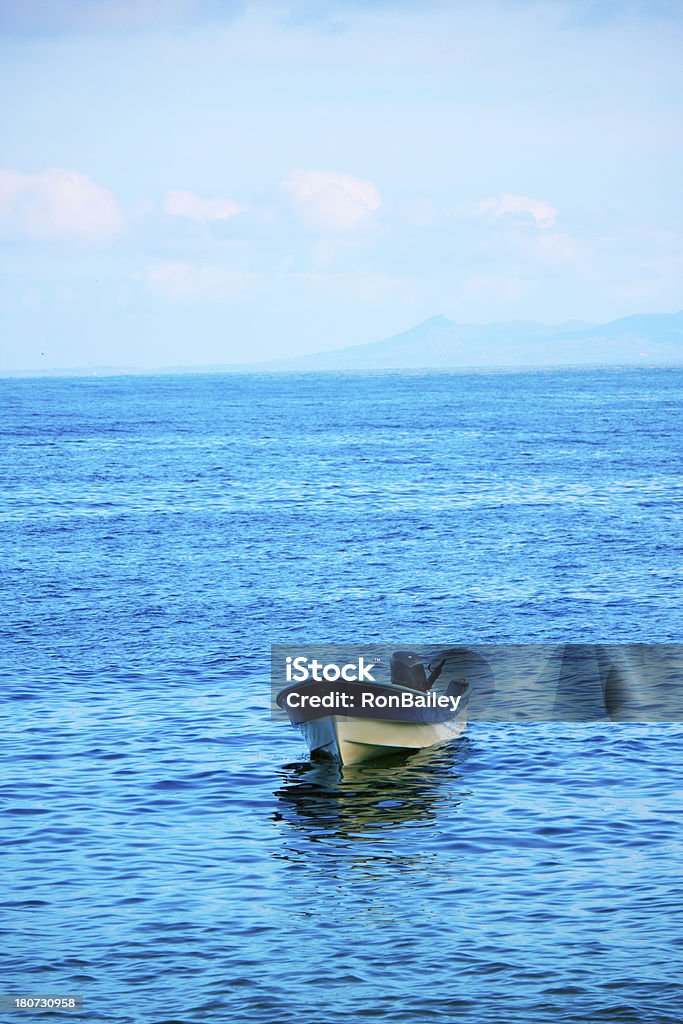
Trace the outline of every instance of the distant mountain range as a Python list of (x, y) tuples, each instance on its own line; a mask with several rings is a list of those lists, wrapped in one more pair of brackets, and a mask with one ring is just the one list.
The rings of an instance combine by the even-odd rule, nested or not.
[(249, 369), (293, 371), (420, 369), (571, 365), (609, 365), (683, 363), (683, 311), (672, 314), (647, 314), (630, 316), (604, 324), (594, 324), (573, 320), (557, 325), (546, 325), (529, 321), (515, 321), (482, 325), (458, 324), (441, 315), (433, 317), (405, 331), (383, 340), (303, 357), (248, 366)]
[(602, 325), (573, 320), (556, 325), (546, 325), (531, 321), (516, 321), (488, 324), (458, 324), (441, 315), (432, 317), (405, 331), (379, 341), (301, 357), (257, 363), (162, 367), (153, 371), (130, 367), (89, 367), (58, 370), (13, 371), (0, 376), (76, 376), (140, 374), (256, 372), (399, 370), (621, 365), (683, 365), (683, 315), (683, 311), (671, 314), (643, 314), (626, 317)]

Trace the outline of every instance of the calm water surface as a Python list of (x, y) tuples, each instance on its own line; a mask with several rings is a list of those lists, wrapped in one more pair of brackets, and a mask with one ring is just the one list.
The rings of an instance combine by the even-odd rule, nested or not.
[(679, 641), (681, 637), (681, 458), (683, 370), (601, 371), (502, 374), (122, 378), (1, 382), (3, 587), (0, 596), (4, 856), (2, 914), (4, 992), (84, 993), (88, 1020), (106, 1022), (397, 1022), (672, 1022), (681, 1020), (683, 725), (473, 723), (460, 743), (351, 770), (309, 762), (300, 738), (269, 716), (269, 645), (275, 641), (388, 642)]

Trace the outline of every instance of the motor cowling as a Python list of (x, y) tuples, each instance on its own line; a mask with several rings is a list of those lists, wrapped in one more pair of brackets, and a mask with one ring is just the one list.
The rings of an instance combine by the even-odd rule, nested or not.
[(425, 667), (419, 655), (408, 651), (397, 651), (392, 654), (390, 665), (391, 683), (409, 687), (419, 690), (427, 690), (427, 679)]

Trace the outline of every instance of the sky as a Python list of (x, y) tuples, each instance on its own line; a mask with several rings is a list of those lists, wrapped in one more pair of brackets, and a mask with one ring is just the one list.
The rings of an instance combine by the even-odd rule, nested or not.
[(506, 0), (500, 2), (457, 0), (258, 0), (0, 0), (0, 370), (109, 366), (150, 368), (251, 362), (376, 341), (439, 313), (459, 322), (609, 320), (639, 312), (672, 312), (683, 308), (682, 101), (683, 2), (623, 0)]

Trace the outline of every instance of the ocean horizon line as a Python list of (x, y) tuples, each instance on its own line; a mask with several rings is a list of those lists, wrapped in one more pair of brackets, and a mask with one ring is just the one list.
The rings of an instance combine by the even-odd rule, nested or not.
[(223, 367), (202, 366), (146, 368), (111, 367), (75, 368), (37, 370), (0, 370), (0, 380), (109, 379), (122, 377), (247, 376), (360, 376), (394, 375), (407, 376), (432, 376), (501, 373), (555, 372), (564, 371), (580, 372), (642, 370), (666, 370), (683, 368), (683, 360), (676, 362), (611, 363), (607, 362), (587, 363), (469, 365), (444, 367), (325, 368), (275, 368), (265, 363), (263, 368), (249, 364), (228, 364)]

